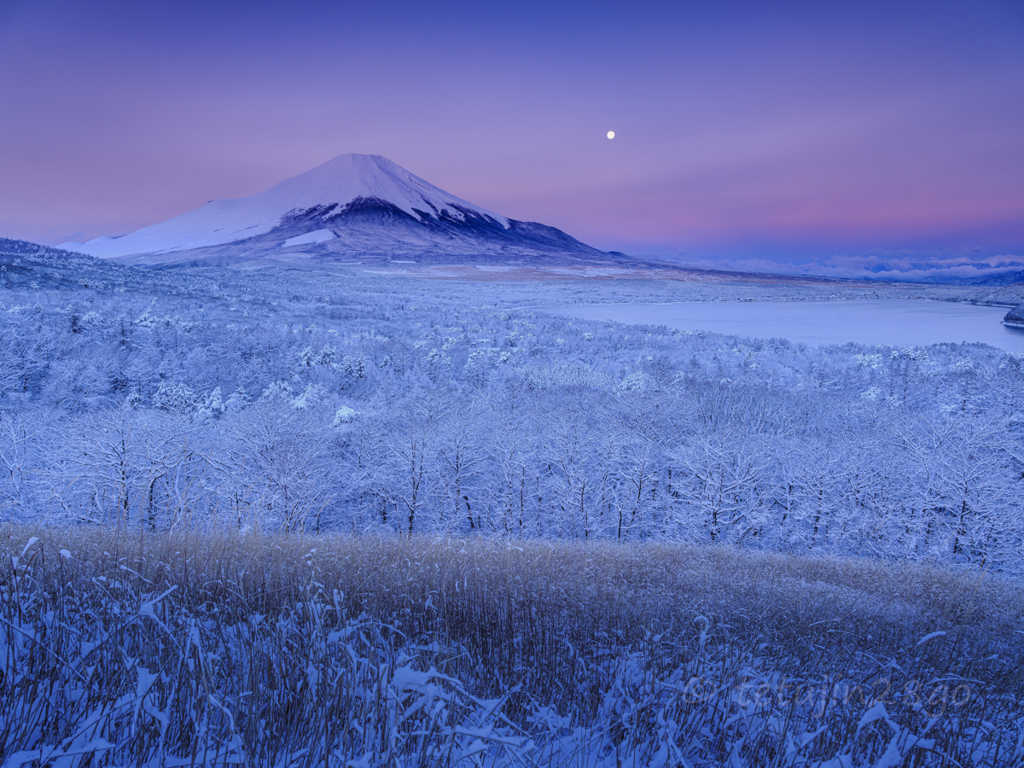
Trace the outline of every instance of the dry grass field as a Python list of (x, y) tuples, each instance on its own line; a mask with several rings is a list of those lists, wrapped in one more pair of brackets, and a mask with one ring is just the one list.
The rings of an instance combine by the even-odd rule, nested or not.
[(992, 575), (901, 563), (770, 554), (666, 544), (596, 544), (419, 537), (269, 536), (194, 530), (162, 535), (113, 529), (8, 527), (0, 533), (0, 746), (6, 766), (199, 765), (337, 766), (488, 765), (657, 766), (1012, 766), (1024, 760), (1024, 585)]

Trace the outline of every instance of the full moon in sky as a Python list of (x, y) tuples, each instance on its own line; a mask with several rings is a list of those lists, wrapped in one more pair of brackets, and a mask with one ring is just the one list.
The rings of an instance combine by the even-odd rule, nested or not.
[(614, 139), (615, 135), (615, 131), (608, 131), (606, 135), (609, 140)]

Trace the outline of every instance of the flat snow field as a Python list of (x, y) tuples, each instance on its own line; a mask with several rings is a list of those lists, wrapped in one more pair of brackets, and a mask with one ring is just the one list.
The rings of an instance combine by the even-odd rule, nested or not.
[(902, 300), (765, 301), (683, 302), (668, 304), (638, 304), (578, 305), (546, 309), (550, 313), (590, 320), (606, 320), (633, 324), (664, 325), (672, 328), (765, 339), (782, 338), (796, 343), (830, 345), (851, 343), (903, 347), (921, 347), (943, 343), (983, 343), (1011, 352), (1024, 353), (1024, 332), (1001, 325), (1007, 308), (944, 301)]

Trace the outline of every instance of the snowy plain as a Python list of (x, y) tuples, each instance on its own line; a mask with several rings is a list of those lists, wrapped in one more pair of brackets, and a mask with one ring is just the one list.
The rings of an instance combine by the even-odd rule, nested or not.
[(1024, 302), (1020, 288), (573, 280), (519, 283), (430, 280), (315, 265), (300, 269), (136, 268), (12, 246), (0, 256), (0, 509), (4, 518), (0, 671), (0, 744), (4, 768), (25, 765), (536, 766), (1014, 766), (1024, 761), (1024, 590), (1024, 357), (986, 344), (820, 345), (556, 316), (524, 307), (723, 300), (951, 299), (1008, 304)]

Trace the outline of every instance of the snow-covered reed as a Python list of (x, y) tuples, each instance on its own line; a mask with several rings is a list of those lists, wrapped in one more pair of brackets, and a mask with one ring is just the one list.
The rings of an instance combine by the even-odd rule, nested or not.
[(193, 765), (347, 766), (604, 765), (898, 766), (1008, 766), (1024, 759), (1024, 720), (1021, 716), (1024, 586), (1006, 579), (937, 568), (670, 545), (521, 542), (423, 537), (261, 536), (196, 530), (162, 535), (97, 528), (45, 529), (11, 527), (3, 531), (0, 628), (0, 745), (6, 766)]

